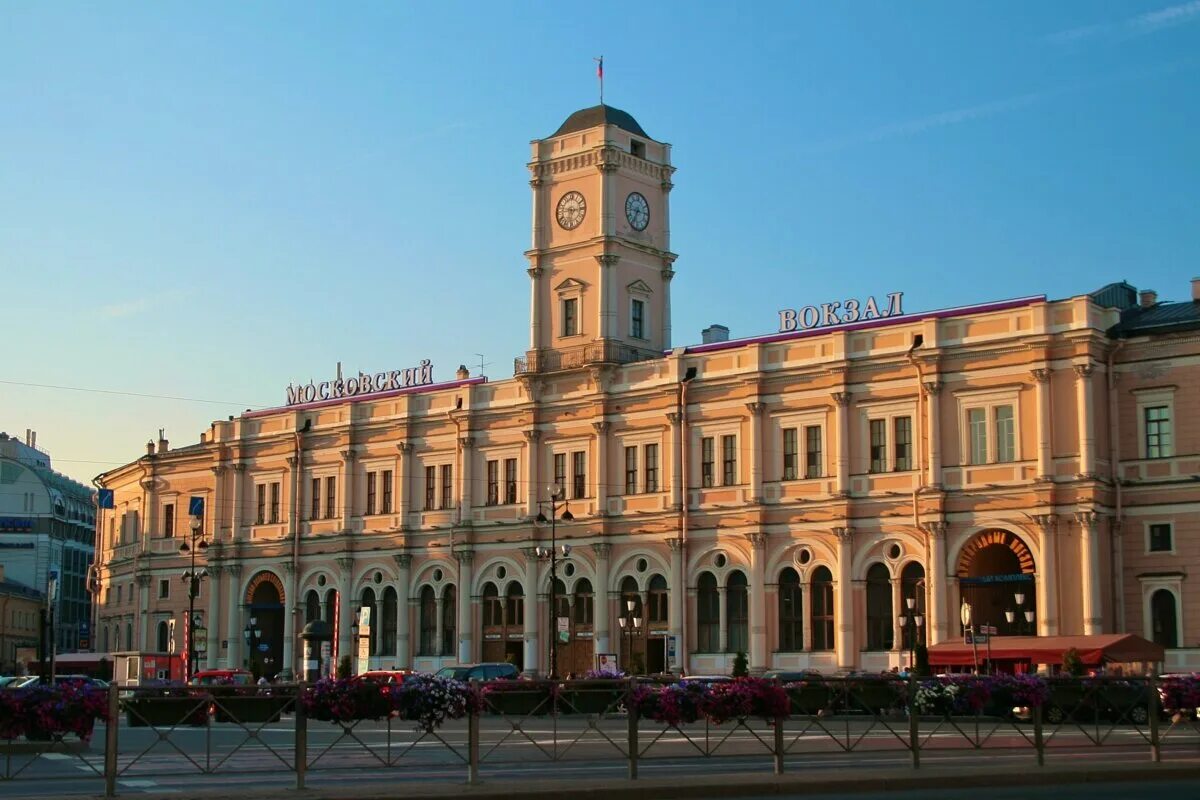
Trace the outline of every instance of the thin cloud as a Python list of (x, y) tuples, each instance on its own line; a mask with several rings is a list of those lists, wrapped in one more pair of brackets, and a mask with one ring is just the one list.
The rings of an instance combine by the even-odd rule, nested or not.
[(131, 299), (123, 302), (101, 306), (97, 311), (99, 316), (108, 319), (115, 319), (129, 317), (159, 308), (164, 304), (180, 300), (186, 296), (186, 292), (179, 290), (171, 290), (163, 292)]
[(1146, 35), (1187, 23), (1200, 20), (1200, 0), (1190, 0), (1188, 2), (1133, 16), (1114, 23), (1098, 23), (1060, 31), (1045, 37), (1046, 41), (1053, 44), (1066, 45), (1101, 37), (1124, 38)]

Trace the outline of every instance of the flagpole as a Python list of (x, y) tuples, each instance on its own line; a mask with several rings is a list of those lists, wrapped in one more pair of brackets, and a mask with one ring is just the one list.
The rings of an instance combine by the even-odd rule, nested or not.
[(604, 105), (603, 90), (603, 83), (604, 79), (603, 70), (603, 56), (594, 59), (597, 63), (597, 74), (599, 85), (600, 104)]

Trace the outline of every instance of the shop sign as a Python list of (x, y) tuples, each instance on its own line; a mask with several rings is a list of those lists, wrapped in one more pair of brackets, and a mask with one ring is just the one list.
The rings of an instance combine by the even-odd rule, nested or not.
[(330, 381), (290, 384), (287, 388), (287, 406), (325, 400), (345, 398), (418, 386), (433, 384), (433, 372), (430, 360), (424, 359), (416, 367), (399, 370), (386, 371), (372, 374), (359, 371), (358, 376), (343, 379), (339, 365), (337, 377)]
[(873, 296), (868, 296), (865, 303), (855, 299), (849, 299), (841, 302), (823, 303), (818, 306), (810, 305), (797, 309), (783, 309), (779, 311), (780, 332), (790, 332), (892, 317), (902, 316), (902, 292), (894, 292), (886, 295), (886, 303), (878, 303)]

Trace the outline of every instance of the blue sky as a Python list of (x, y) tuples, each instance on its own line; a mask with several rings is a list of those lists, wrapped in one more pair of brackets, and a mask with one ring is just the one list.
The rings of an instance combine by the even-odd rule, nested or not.
[[(606, 56), (606, 101), (633, 114), (652, 137), (673, 143), (672, 244), (679, 257), (673, 291), (675, 345), (697, 342), (701, 328), (721, 321), (738, 337), (775, 330), (777, 308), (903, 290), (909, 312), (1037, 293), (1069, 297), (1121, 278), (1173, 300), (1188, 297), (1187, 280), (1199, 272), (1200, 2), (647, 3), (604, 6), (556, 3), (319, 4), (246, 3), (71, 4), (7, 0), (0, 8), (0, 272), (7, 332), (0, 378), (0, 429), (34, 428), (60, 470), (83, 479), (136, 456), (161, 426), (175, 445), (195, 442), (213, 418), (282, 402), (288, 381), (326, 378), (340, 359), (350, 371), (402, 368), (431, 357), (439, 380), (483, 353), (492, 379), (506, 378), (527, 343), (528, 141), (551, 133), (570, 112), (597, 102), (593, 55)], [(220, 401), (211, 404), (16, 385), (42, 384)]]

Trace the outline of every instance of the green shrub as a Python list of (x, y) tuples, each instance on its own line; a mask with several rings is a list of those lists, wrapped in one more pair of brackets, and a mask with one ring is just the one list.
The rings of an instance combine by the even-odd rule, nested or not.
[(733, 666), (732, 673), (733, 677), (744, 677), (748, 676), (748, 662), (746, 654), (740, 650), (736, 655)]

